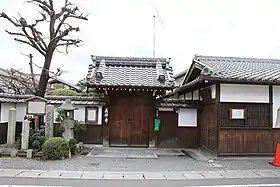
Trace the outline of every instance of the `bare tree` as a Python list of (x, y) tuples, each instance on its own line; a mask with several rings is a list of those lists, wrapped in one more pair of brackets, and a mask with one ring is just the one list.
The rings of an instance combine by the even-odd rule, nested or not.
[[(0, 68), (0, 86), (1, 88), (9, 93), (17, 94), (19, 95), (30, 94), (35, 95), (37, 87), (38, 87), (38, 81), (39, 76), (34, 73), (34, 65), (37, 69), (38, 67), (41, 70), (43, 68), (37, 65), (37, 64), (33, 62), (33, 55), (31, 54), (28, 55), (24, 54), (22, 54), (29, 57), (29, 63), (30, 73), (26, 73), (19, 69), (13, 69), (15, 68), (8, 69), (4, 69)], [(59, 68), (57, 68), (56, 72), (50, 71), (49, 72), (50, 78), (52, 78), (60, 76), (64, 71), (63, 71)], [(46, 92), (48, 92), (48, 87), (47, 85)]]
[[(0, 14), (0, 18), (3, 18), (7, 20), (17, 28), (20, 29), (20, 32), (13, 32), (6, 30), (9, 35), (15, 36), (14, 40), (20, 43), (28, 45), (37, 50), (40, 54), (44, 56), (44, 63), (40, 77), (38, 85), (35, 91), (35, 95), (39, 96), (44, 97), (46, 90), (48, 81), (50, 77), (49, 72), (50, 67), (55, 50), (58, 50), (58, 47), (65, 47), (67, 54), (69, 46), (75, 46), (79, 47), (82, 41), (78, 38), (74, 38), (70, 36), (71, 33), (80, 31), (80, 28), (72, 26), (68, 21), (72, 18), (73, 19), (84, 20), (88, 20), (86, 15), (79, 13), (79, 8), (72, 3), (68, 0), (64, 0), (66, 1), (59, 11), (56, 11), (54, 5), (54, 0), (29, 0), (25, 2), (34, 4), (39, 7), (40, 11), (41, 18), (37, 19), (32, 23), (28, 23), (21, 15), (19, 19), (12, 18), (3, 12)], [(48, 23), (48, 31), (46, 34), (37, 27), (41, 23)]]
[(8, 70), (1, 69), (0, 78), (0, 83), (2, 88), (11, 93), (18, 94), (18, 95), (31, 94), (35, 94), (35, 87), (32, 80), (32, 76), (28, 74), (24, 73), (19, 70), (13, 69), (6, 69)]

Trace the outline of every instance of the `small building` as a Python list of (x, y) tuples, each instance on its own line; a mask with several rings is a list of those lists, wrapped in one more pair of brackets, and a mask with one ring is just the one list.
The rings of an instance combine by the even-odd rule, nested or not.
[[(87, 130), (83, 133), (81, 137), (83, 142), (88, 143), (102, 143), (102, 138), (99, 137), (102, 136), (102, 131), (96, 130), (96, 127), (101, 126), (102, 122), (102, 108), (105, 103), (104, 98), (87, 97), (83, 96), (82, 97), (78, 96), (46, 96), (47, 104), (54, 105), (55, 109), (54, 119), (54, 123), (59, 123), (56, 120), (58, 113), (56, 110), (66, 99), (70, 99), (77, 109), (74, 113), (74, 119), (86, 124)], [(33, 95), (19, 95), (0, 93), (0, 143), (6, 141), (6, 138), (8, 119), (9, 108), (16, 108), (16, 119), (17, 125), (16, 132), (18, 138), (21, 131), (21, 126), (25, 116), (27, 112), (27, 100), (34, 97)], [(94, 111), (94, 113), (91, 112)]]
[(156, 117), (156, 96), (165, 94), (165, 91), (174, 89), (173, 71), (170, 65), (170, 59), (162, 58), (149, 58), (127, 57), (118, 57), (92, 56), (92, 64), (90, 64), (86, 80), (84, 83), (88, 88), (95, 88), (105, 93), (107, 99), (104, 108), (103, 126), (99, 127), (103, 129), (103, 145), (108, 146), (152, 147), (156, 146), (156, 139), (157, 135), (154, 131), (154, 121)]
[(200, 102), (202, 107), (198, 114), (198, 125), (197, 129), (198, 141), (198, 146), (211, 151), (218, 155), (269, 155), (275, 153), (276, 144), (280, 139), (280, 70), (280, 60), (232, 57), (206, 56), (202, 56), (196, 55), (193, 59), (192, 63), (189, 69), (185, 74), (182, 86), (167, 94), (164, 98), (172, 98), (192, 102), (196, 100)]

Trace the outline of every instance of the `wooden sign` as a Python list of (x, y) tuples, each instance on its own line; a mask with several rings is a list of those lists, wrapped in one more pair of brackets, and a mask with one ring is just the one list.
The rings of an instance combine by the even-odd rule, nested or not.
[(46, 111), (46, 108), (47, 100), (43, 98), (39, 97), (36, 96), (26, 100), (27, 102), (27, 115), (45, 115)]

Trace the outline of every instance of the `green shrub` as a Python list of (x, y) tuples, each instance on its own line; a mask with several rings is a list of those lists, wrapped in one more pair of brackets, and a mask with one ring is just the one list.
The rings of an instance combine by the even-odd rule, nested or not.
[(53, 95), (58, 96), (76, 96), (77, 94), (78, 93), (72, 90), (64, 89), (56, 89), (53, 91)]
[(58, 137), (48, 138), (47, 140), (44, 144), (42, 149), (44, 158), (50, 160), (55, 160), (59, 159), (68, 158), (69, 154), (69, 146), (68, 142), (64, 138)]
[[(33, 149), (37, 151), (41, 151), (41, 149), (46, 139), (45, 137), (45, 133), (44, 128), (38, 130), (32, 129), (30, 129), (29, 142), (29, 148)], [(35, 144), (34, 142), (35, 140)]]
[(74, 125), (74, 130), (73, 128), (74, 132), (74, 136), (78, 142), (79, 140), (80, 142), (80, 138), (81, 132), (85, 132), (86, 130), (86, 124), (83, 123), (83, 122), (75, 120)]
[(31, 148), (35, 151), (40, 151), (41, 149), (40, 141), (38, 140), (34, 140), (32, 143)]
[(74, 137), (73, 139), (70, 139), (69, 142), (69, 146), (71, 154), (71, 155), (75, 155), (76, 154), (77, 146), (76, 148), (77, 141)]
[(62, 135), (65, 129), (64, 128), (61, 124), (62, 123), (57, 123), (55, 124), (54, 125), (54, 137), (62, 137)]

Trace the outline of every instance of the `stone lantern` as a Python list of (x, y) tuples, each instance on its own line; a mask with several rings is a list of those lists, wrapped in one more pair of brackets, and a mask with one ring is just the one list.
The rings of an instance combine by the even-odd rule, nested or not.
[(63, 119), (61, 123), (61, 124), (64, 128), (64, 131), (62, 135), (65, 139), (69, 141), (70, 139), (74, 138), (74, 130), (73, 132), (74, 124), (74, 110), (76, 110), (76, 109), (71, 102), (71, 100), (70, 99), (66, 99), (59, 108), (60, 109), (63, 111)]

